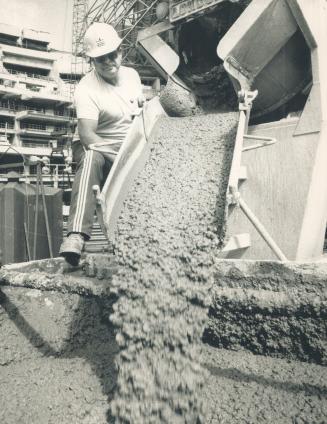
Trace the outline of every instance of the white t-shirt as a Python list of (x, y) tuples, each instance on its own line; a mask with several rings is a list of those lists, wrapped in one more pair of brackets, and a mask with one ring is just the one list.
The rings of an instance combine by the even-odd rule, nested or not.
[(132, 122), (133, 113), (138, 107), (138, 103), (137, 99), (142, 95), (142, 87), (140, 78), (138, 74), (134, 69), (123, 66), (119, 69), (120, 75), (120, 86), (114, 86), (108, 83), (99, 76), (94, 69), (84, 76), (77, 86), (74, 94), (77, 118), (79, 119), (83, 118), (97, 120), (98, 122), (96, 133), (115, 150), (118, 151), (123, 141)]

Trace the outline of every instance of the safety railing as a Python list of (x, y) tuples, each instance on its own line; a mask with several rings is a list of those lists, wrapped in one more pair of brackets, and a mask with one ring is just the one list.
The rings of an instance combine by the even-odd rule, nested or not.
[(14, 124), (12, 123), (4, 122), (0, 122), (0, 128), (9, 129), (14, 129)]
[(66, 111), (62, 112), (63, 111), (58, 111), (54, 110), (53, 112), (46, 111), (45, 109), (35, 107), (31, 107), (27, 106), (29, 107), (23, 107), (19, 109), (19, 111), (36, 112), (36, 113), (51, 117), (56, 117), (71, 118), (70, 114)]
[(41, 132), (46, 134), (47, 133), (51, 133), (53, 129), (39, 124), (30, 124), (22, 126), (21, 126), (20, 130), (24, 132)]
[(49, 143), (41, 143), (43, 142), (37, 143), (23, 141), (22, 144), (23, 147), (38, 148), (52, 148), (52, 145)]
[(0, 108), (2, 108), (15, 111), (18, 110), (18, 105), (13, 101), (7, 100), (3, 100), (1, 101), (0, 102)]
[(55, 116), (66, 117), (70, 118), (71, 116), (69, 112), (67, 111), (56, 111), (55, 109), (54, 114)]
[(11, 114), (15, 114), (17, 110), (16, 109), (3, 106), (0, 105), (0, 110), (3, 111), (9, 112)]
[(54, 81), (49, 76), (45, 76), (40, 74), (28, 72), (19, 71), (14, 69), (10, 69), (2, 68), (0, 71), (3, 70), (1, 71), (7, 72), (13, 75), (15, 75), (21, 77), (36, 79), (44, 81)]
[(39, 108), (35, 107), (25, 106), (26, 107), (22, 107), (21, 110), (22, 111), (35, 112), (44, 114), (45, 113), (46, 113), (44, 109), (43, 108)]

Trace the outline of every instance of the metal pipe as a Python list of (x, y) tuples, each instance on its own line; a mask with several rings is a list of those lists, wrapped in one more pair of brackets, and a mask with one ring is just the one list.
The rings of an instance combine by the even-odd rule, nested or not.
[(270, 141), (274, 143), (276, 143), (277, 139), (275, 138), (263, 136), (258, 136), (246, 134), (245, 133), (244, 138), (249, 139), (257, 140)]
[(245, 147), (244, 146), (242, 150), (243, 152), (253, 150), (264, 147), (266, 147), (275, 143), (274, 141), (266, 141), (266, 142), (254, 144), (250, 146)]
[(49, 248), (50, 257), (53, 258), (52, 240), (51, 235), (49, 224), (47, 209), (46, 203), (44, 186), (41, 174), (40, 173), (41, 190), (42, 199), (43, 203), (44, 214), (46, 227), (47, 237), (48, 244)]
[(243, 139), (258, 140), (263, 141), (263, 143), (259, 143), (244, 147), (243, 148), (243, 152), (263, 147), (274, 144), (277, 142), (276, 138), (267, 137), (263, 136), (258, 136), (245, 134)]
[(241, 160), (243, 145), (243, 138), (246, 126), (246, 113), (241, 109), (239, 116), (239, 121), (237, 131), (233, 157), (230, 174), (229, 185), (230, 190), (237, 190), (238, 188), (239, 176), (239, 172), (241, 164)]
[(288, 261), (288, 260), (282, 251), (275, 242), (268, 232), (264, 226), (254, 214), (243, 199), (239, 196), (238, 202), (241, 209), (258, 232), (268, 245), (278, 258), (279, 260), (284, 261)]
[(37, 259), (36, 258), (36, 247), (37, 237), (38, 223), (39, 195), (39, 179), (40, 165), (41, 164), (37, 163), (37, 169), (36, 188), (36, 199), (35, 212), (34, 227), (34, 231), (33, 250), (33, 260)]
[(24, 223), (24, 229), (25, 239), (27, 250), (28, 261), (32, 260), (31, 259), (31, 255), (29, 243), (27, 227), (25, 220)]

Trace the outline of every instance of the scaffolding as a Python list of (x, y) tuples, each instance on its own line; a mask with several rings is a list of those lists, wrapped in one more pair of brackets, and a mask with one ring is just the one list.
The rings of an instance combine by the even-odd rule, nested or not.
[(87, 22), (85, 18), (87, 14), (88, 6), (88, 0), (74, 0), (73, 7), (73, 14), (72, 37), (72, 50), (71, 71), (71, 75), (70, 94), (72, 99), (74, 90), (80, 74), (84, 74), (86, 70), (85, 67), (85, 60), (83, 56), (83, 36), (85, 32), (87, 26)]
[(156, 23), (157, 22), (156, 11), (156, 7), (160, 0), (74, 0), (73, 19), (73, 32), (72, 51), (75, 58), (73, 66), (77, 72), (77, 66), (82, 62), (83, 56), (83, 40), (86, 29), (92, 22), (107, 22), (114, 26), (123, 40), (122, 44), (123, 54), (123, 64), (130, 65), (138, 69), (144, 67), (149, 67), (144, 58), (135, 48), (135, 44), (138, 31)]

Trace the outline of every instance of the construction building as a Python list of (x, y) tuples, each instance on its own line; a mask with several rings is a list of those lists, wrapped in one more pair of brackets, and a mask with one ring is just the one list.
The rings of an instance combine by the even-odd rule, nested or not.
[(62, 179), (63, 171), (65, 167), (65, 158), (70, 157), (68, 141), (71, 137), (73, 122), (74, 124), (70, 82), (64, 80), (66, 70), (63, 65), (62, 74), (58, 65), (64, 62), (60, 53), (50, 49), (50, 34), (48, 33), (4, 24), (0, 24), (0, 149), (1, 159), (0, 170), (1, 178), (4, 178), (6, 173), (13, 170), (31, 177), (35, 174), (35, 164), (29, 161), (29, 156), (48, 157), (50, 162), (43, 172), (46, 181)]

